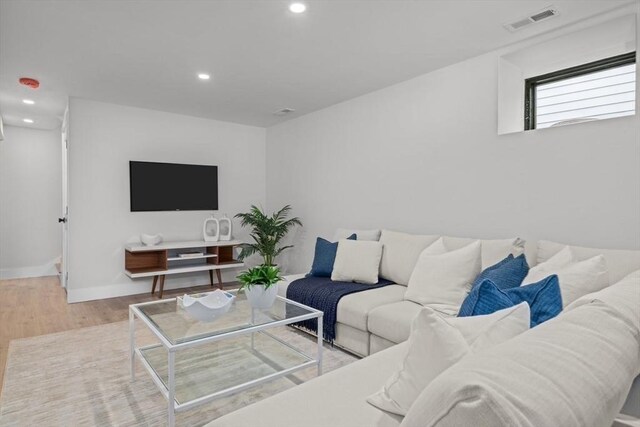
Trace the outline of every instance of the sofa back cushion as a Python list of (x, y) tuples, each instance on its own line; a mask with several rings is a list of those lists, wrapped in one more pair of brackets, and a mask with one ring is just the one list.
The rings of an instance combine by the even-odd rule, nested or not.
[[(510, 238), (506, 239), (480, 239), (481, 245), (482, 261), (482, 269), (485, 269), (497, 263), (505, 258), (510, 254), (516, 256), (524, 253), (524, 249), (525, 241), (519, 238)], [(449, 251), (461, 248), (470, 244), (479, 239), (459, 237), (443, 236), (443, 240), (445, 245)]]
[(366, 230), (348, 229), (340, 228), (336, 230), (333, 239), (334, 241), (338, 241), (342, 239), (346, 239), (353, 234), (356, 234), (357, 240), (364, 241), (378, 241), (380, 237), (381, 230), (377, 229)]
[(431, 235), (414, 235), (406, 233), (387, 230), (382, 230), (380, 241), (383, 245), (383, 252), (380, 267), (380, 276), (385, 279), (390, 280), (398, 284), (406, 286), (408, 283), (419, 256), (423, 250), (436, 241), (441, 236)]
[[(640, 250), (600, 249), (569, 245), (575, 260), (582, 261), (601, 254), (604, 256), (609, 272), (609, 283), (615, 283), (634, 271), (640, 269)], [(565, 244), (549, 241), (542, 240), (538, 242), (537, 249), (536, 262), (539, 263), (546, 261), (564, 248)]]
[(609, 426), (623, 404), (640, 365), (640, 311), (625, 308), (640, 306), (640, 294), (634, 286), (613, 286), (601, 292), (608, 294), (603, 300), (589, 303), (564, 312), (556, 318), (509, 341), (466, 358), (450, 368), (427, 386), (412, 406), (400, 427), (456, 426), (467, 425), (486, 427), (499, 425), (585, 427)]

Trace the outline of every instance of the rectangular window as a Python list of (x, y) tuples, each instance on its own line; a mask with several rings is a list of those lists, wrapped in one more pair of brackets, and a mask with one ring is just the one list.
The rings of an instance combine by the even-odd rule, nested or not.
[(635, 114), (636, 76), (636, 54), (633, 52), (527, 79), (525, 83), (525, 130), (544, 128), (555, 126), (631, 115)]

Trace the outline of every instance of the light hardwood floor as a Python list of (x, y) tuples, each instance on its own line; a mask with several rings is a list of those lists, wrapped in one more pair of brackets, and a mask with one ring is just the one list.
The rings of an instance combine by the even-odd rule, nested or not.
[[(128, 319), (128, 305), (158, 299), (149, 293), (81, 303), (67, 304), (65, 291), (60, 285), (57, 276), (37, 278), (10, 280), (0, 280), (0, 392), (2, 388), (9, 342), (13, 339), (30, 337), (120, 321)], [(188, 292), (193, 292), (212, 289), (209, 285), (164, 291), (164, 298), (170, 298)], [(237, 287), (237, 283), (226, 283), (223, 288), (228, 289)]]

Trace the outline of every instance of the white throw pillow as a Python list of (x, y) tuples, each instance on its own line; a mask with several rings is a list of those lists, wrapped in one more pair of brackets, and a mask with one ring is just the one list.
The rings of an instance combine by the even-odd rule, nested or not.
[(481, 271), (481, 244), (479, 240), (467, 246), (450, 252), (439, 252), (439, 248), (434, 249), (430, 246), (421, 253), (410, 279), (404, 299), (432, 308), (445, 314), (453, 315), (457, 314), (461, 305), (471, 288), (472, 283)]
[(376, 284), (378, 280), (380, 262), (382, 254), (382, 243), (371, 241), (348, 240), (344, 239), (339, 241), (331, 279), (333, 281), (337, 281), (354, 282), (366, 284)]
[(567, 306), (563, 311), (565, 313), (573, 310), (581, 306), (600, 302), (612, 307), (617, 311), (620, 316), (626, 318), (632, 324), (639, 325), (638, 320), (640, 309), (640, 270), (633, 272), (614, 284), (596, 292), (590, 293), (579, 298)]
[(381, 230), (377, 229), (369, 230), (359, 230), (339, 228), (336, 231), (334, 235), (333, 241), (337, 241), (349, 238), (352, 234), (356, 234), (358, 240), (363, 241), (378, 241), (380, 238)]
[(413, 322), (406, 355), (399, 370), (388, 379), (382, 390), (366, 398), (369, 403), (385, 411), (404, 416), (425, 387), (441, 373), (469, 353), (493, 346), (509, 339), (529, 329), (530, 313), (528, 303), (520, 304), (488, 315), (457, 318), (445, 318), (430, 308), (423, 309), (416, 317)]
[[(483, 270), (501, 261), (510, 254), (516, 257), (524, 253), (525, 240), (515, 237), (507, 239), (481, 239), (482, 249), (481, 247), (482, 267)], [(474, 242), (479, 239), (458, 237), (444, 236), (444, 245), (449, 250), (453, 250), (461, 248)]]
[(512, 239), (490, 240), (481, 240), (482, 248), (481, 247), (482, 257), (482, 268), (483, 270), (501, 261), (511, 254), (516, 257), (524, 253), (525, 240), (518, 238), (514, 238)]
[(437, 240), (441, 236), (421, 235), (413, 235), (405, 233), (386, 230), (382, 230), (380, 241), (384, 246), (380, 269), (380, 276), (401, 285), (407, 285), (420, 253), (427, 247)]
[(564, 308), (580, 297), (587, 294), (600, 290), (609, 285), (609, 275), (605, 259), (603, 255), (596, 256), (583, 261), (575, 261), (571, 248), (567, 246), (545, 262), (542, 263), (531, 269), (523, 281), (523, 285), (525, 285), (537, 282), (550, 275), (557, 274)]
[[(633, 271), (640, 269), (640, 250), (631, 250), (609, 249), (584, 247), (571, 245), (569, 246), (576, 261), (581, 261), (602, 254), (605, 258), (609, 272), (609, 279), (610, 283), (616, 283)], [(537, 263), (541, 263), (550, 258), (566, 246), (565, 244), (555, 242), (540, 240), (537, 245)]]
[(573, 263), (557, 272), (564, 308), (580, 297), (590, 293), (598, 291), (609, 286), (609, 276), (605, 260), (602, 254), (587, 260)]
[(558, 271), (563, 268), (574, 262), (574, 258), (571, 249), (567, 246), (566, 246), (546, 261), (539, 264), (531, 268), (523, 281), (523, 285), (526, 284), (535, 283), (553, 274), (557, 274)]

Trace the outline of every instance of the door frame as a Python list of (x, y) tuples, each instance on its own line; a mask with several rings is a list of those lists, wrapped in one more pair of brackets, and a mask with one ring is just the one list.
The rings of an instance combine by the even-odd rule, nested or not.
[(68, 241), (68, 222), (69, 217), (68, 200), (68, 158), (69, 136), (69, 110), (67, 105), (63, 118), (61, 130), (62, 164), (62, 193), (61, 218), (65, 218), (65, 222), (61, 222), (62, 238), (62, 257), (60, 273), (60, 284), (66, 291), (68, 284), (68, 262), (69, 258)]

